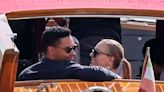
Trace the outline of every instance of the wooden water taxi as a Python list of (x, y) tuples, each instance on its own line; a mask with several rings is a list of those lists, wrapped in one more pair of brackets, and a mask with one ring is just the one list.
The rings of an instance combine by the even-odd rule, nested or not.
[[(157, 25), (138, 25), (123, 23), (123, 27), (132, 29), (139, 28), (144, 28), (141, 30), (156, 31), (156, 37), (164, 40), (164, 33), (162, 30), (163, 27), (160, 25), (164, 24), (163, 20), (164, 18), (164, 0), (159, 0), (149, 1), (145, 0), (141, 2), (141, 0), (99, 0), (101, 1), (95, 0), (90, 1), (88, 0), (22, 0), (2, 0), (0, 7), (0, 26), (1, 24), (0, 30), (2, 30), (0, 38), (0, 91), (5, 92), (138, 92), (140, 85), (141, 80), (131, 79), (123, 80), (119, 80), (100, 82), (91, 82), (76, 80), (42, 80), (20, 81), (16, 81), (16, 77), (17, 67), (19, 59), (19, 51), (13, 41), (15, 34), (11, 30), (7, 21), (14, 20), (20, 20), (24, 19), (28, 20), (28, 19), (32, 20), (33, 25), (33, 30), (36, 36), (41, 36), (41, 29), (43, 32), (45, 18), (50, 17), (104, 17), (106, 18), (111, 17), (115, 17), (119, 18), (124, 17), (134, 17), (132, 18), (138, 17), (143, 18), (147, 17), (157, 19)], [(156, 81), (156, 92), (164, 92), (164, 81)], [(38, 53), (37, 49), (33, 55), (33, 56), (37, 57)], [(35, 42), (37, 48), (39, 43)], [(36, 41), (39, 38), (35, 38)], [(39, 58), (35, 58), (36, 60)]]

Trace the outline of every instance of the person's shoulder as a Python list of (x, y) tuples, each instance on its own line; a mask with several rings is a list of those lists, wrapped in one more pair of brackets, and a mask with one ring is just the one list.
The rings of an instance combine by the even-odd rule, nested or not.
[(84, 66), (78, 63), (73, 61), (68, 61), (70, 62), (66, 62), (72, 67), (81, 67)]

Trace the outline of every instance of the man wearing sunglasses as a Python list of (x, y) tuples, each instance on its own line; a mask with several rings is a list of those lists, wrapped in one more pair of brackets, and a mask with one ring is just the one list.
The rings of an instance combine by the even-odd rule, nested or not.
[(88, 81), (103, 81), (112, 80), (117, 78), (121, 78), (116, 74), (112, 72), (112, 71), (102, 67), (96, 66), (83, 66), (79, 64), (72, 61), (76, 55), (75, 50), (77, 46), (76, 46), (71, 35), (71, 31), (68, 29), (60, 27), (53, 27), (48, 29), (47, 29), (43, 32), (42, 39), (42, 43), (44, 56), (42, 60), (42, 61), (30, 66), (21, 72), (18, 78), (20, 79), (18, 80), (34, 80), (43, 79), (41, 80), (48, 79), (78, 79)]

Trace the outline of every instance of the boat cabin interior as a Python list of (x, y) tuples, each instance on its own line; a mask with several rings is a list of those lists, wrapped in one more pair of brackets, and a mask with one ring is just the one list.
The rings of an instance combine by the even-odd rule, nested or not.
[[(0, 91), (7, 92), (138, 92), (140, 86), (141, 78), (140, 80), (141, 74), (141, 68), (143, 64), (144, 58), (142, 54), (142, 50), (144, 43), (150, 39), (156, 38), (164, 41), (164, 30), (163, 32), (164, 26), (164, 10), (160, 10), (149, 8), (151, 9), (145, 9), (115, 8), (105, 7), (101, 8), (102, 6), (97, 8), (91, 7), (86, 6), (82, 7), (77, 6), (73, 8), (57, 8), (52, 7), (44, 9), (35, 9), (29, 10), (25, 8), (24, 10), (8, 10), (7, 12), (1, 11), (0, 14), (0, 24), (5, 26), (0, 27), (0, 30), (5, 31), (0, 34), (0, 51)], [(67, 19), (64, 22), (69, 24), (71, 18), (76, 18), (83, 19), (88, 18), (93, 19), (102, 18), (104, 19), (115, 18), (120, 20), (121, 30), (120, 35), (121, 39), (120, 41), (123, 46), (125, 50), (125, 56), (130, 62), (132, 66), (132, 79), (122, 79), (110, 81), (98, 82), (91, 82), (72, 79), (67, 80), (63, 79), (59, 80), (41, 80), (21, 81), (17, 81), (17, 77), (20, 72), (27, 67), (41, 60), (42, 55), (41, 46), (41, 40), (40, 40), (42, 33), (45, 29), (46, 26), (56, 25), (52, 23), (47, 24), (47, 18), (54, 18), (58, 23), (62, 21), (59, 19)], [(155, 81), (156, 92), (164, 92), (164, 82), (159, 80)], [(77, 61), (78, 63), (82, 63), (78, 60)], [(79, 58), (81, 58), (78, 51)], [(66, 25), (69, 27), (71, 25)]]

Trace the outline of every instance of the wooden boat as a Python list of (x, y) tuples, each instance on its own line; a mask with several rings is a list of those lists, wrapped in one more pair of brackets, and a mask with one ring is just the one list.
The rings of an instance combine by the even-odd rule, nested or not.
[[(145, 1), (141, 2), (140, 0), (104, 0), (100, 1), (94, 0), (92, 2), (88, 0), (22, 0), (2, 0), (0, 7), (0, 13), (5, 14), (1, 20), (0, 21), (5, 24), (8, 24), (5, 19), (6, 14), (8, 20), (31, 19), (36, 19), (34, 23), (43, 22), (43, 18), (48, 17), (129, 17), (127, 16), (136, 17), (149, 17), (154, 18), (158, 20), (157, 22), (161, 24), (163, 23), (164, 13), (164, 4), (162, 0), (158, 1), (150, 1), (152, 2)], [(0, 60), (1, 64), (0, 71), (0, 91), (7, 92), (84, 92), (138, 92), (141, 80), (135, 80), (131, 79), (127, 80), (119, 80), (100, 82), (91, 82), (76, 80), (48, 80), (18, 81), (20, 82), (15, 81), (16, 77), (16, 73), (17, 67), (18, 62), (19, 52), (16, 47), (12, 42), (13, 42), (8, 35), (13, 35), (13, 33), (8, 31), (12, 30), (7, 26), (3, 26), (2, 30), (6, 31), (6, 34), (2, 34), (1, 39), (6, 39), (0, 42), (4, 44), (0, 51), (1, 58)], [(164, 92), (164, 81), (156, 81), (156, 92)], [(164, 33), (159, 29), (157, 32), (157, 37), (164, 40), (163, 35)], [(36, 31), (41, 29), (34, 25)], [(164, 28), (157, 25), (157, 29)], [(155, 30), (153, 26), (153, 30)], [(132, 26), (127, 26), (130, 27)], [(152, 27), (147, 27), (150, 28)]]

